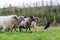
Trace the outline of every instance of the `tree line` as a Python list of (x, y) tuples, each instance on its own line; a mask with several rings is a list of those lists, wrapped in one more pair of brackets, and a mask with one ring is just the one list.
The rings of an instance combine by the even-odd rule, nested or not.
[(39, 17), (40, 18), (40, 22), (37, 23), (40, 25), (44, 25), (49, 21), (51, 21), (54, 25), (59, 24), (60, 24), (60, 6), (57, 2), (57, 5), (52, 5), (52, 1), (50, 1), (50, 7), (47, 2), (45, 7), (42, 0), (42, 6), (39, 6), (38, 8), (37, 4), (37, 2), (35, 7), (25, 7), (25, 5), (23, 5), (23, 8), (15, 7), (14, 7), (10, 5), (8, 5), (10, 6), (6, 8), (4, 7), (5, 8), (0, 8), (0, 16), (7, 15), (16, 15), (21, 16), (22, 15), (26, 17), (30, 16), (30, 15)]

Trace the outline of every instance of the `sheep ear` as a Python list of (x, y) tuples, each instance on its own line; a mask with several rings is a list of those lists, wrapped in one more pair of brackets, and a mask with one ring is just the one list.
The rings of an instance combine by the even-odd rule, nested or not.
[(16, 19), (18, 17), (15, 16), (12, 18)]
[(18, 18), (16, 16), (12, 17), (17, 21), (18, 21)]

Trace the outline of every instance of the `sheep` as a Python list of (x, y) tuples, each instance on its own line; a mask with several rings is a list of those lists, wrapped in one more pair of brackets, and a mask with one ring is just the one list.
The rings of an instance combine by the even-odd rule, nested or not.
[(1, 28), (5, 31), (7, 31), (13, 27), (15, 22), (18, 21), (17, 15), (11, 15), (7, 16), (0, 16), (0, 28)]
[(32, 17), (34, 16), (29, 16), (31, 17), (26, 18), (22, 21), (21, 22), (19, 27), (20, 29), (19, 29), (21, 33), (21, 29), (21, 28), (25, 28), (27, 32), (27, 29), (29, 29), (31, 33), (32, 31), (31, 32), (30, 26), (34, 18)]
[(14, 29), (15, 30), (18, 32), (20, 30), (16, 30), (20, 28), (19, 27), (20, 22), (24, 20), (24, 16), (19, 16), (18, 18), (18, 22), (15, 22), (13, 27), (12, 30)]
[(31, 28), (35, 28), (34, 29), (36, 33), (36, 22), (39, 21), (40, 21), (38, 17), (34, 17), (34, 19), (31, 24)]

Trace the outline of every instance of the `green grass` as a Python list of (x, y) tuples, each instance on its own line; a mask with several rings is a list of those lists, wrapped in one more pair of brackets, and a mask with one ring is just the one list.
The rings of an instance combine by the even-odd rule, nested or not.
[(41, 28), (37, 28), (37, 32), (32, 31), (34, 32), (31, 33), (27, 32), (9, 32), (1, 33), (0, 31), (0, 40), (60, 40), (60, 28), (58, 27), (50, 27), (50, 28), (46, 30), (42, 30), (44, 29), (40, 27)]

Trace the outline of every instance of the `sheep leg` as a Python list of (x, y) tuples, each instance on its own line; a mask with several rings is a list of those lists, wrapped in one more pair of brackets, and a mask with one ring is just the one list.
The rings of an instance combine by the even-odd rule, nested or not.
[(31, 29), (29, 28), (30, 33), (32, 33)]
[(8, 32), (10, 29), (11, 28), (6, 28), (8, 29), (4, 30)]
[(16, 32), (18, 32), (18, 29), (17, 31), (18, 28), (15, 28)]
[(22, 28), (20, 27), (19, 27), (19, 28), (20, 33)]
[(8, 27), (4, 25), (3, 28), (3, 32), (5, 32), (7, 28)]
[(26, 28), (26, 33), (28, 29), (29, 28)]

